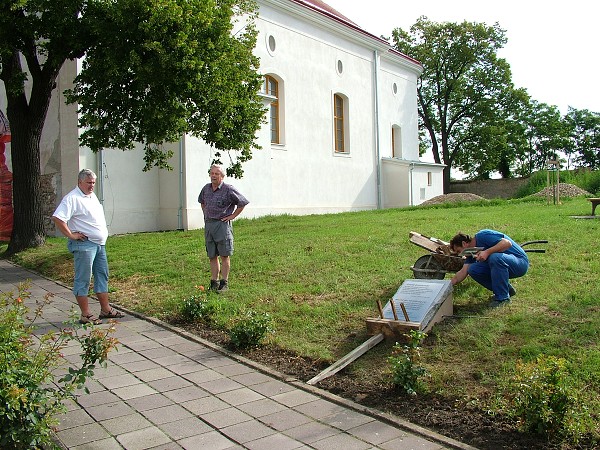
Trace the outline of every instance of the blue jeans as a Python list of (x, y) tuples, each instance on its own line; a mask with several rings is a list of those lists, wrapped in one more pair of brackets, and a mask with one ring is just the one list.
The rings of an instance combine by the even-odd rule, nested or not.
[(510, 298), (509, 291), (509, 279), (520, 277), (526, 274), (529, 266), (529, 261), (524, 258), (520, 258), (510, 254), (502, 253), (493, 253), (488, 257), (487, 261), (477, 262), (469, 265), (468, 270), (469, 275), (477, 282), (494, 293), (497, 300), (506, 300)]
[(92, 275), (94, 279), (94, 293), (108, 293), (108, 280), (109, 272), (107, 259), (104, 245), (96, 244), (88, 240), (83, 241), (73, 240), (68, 240), (68, 249), (74, 256), (74, 268), (75, 274), (74, 279), (73, 292), (75, 296), (88, 296), (89, 288)]

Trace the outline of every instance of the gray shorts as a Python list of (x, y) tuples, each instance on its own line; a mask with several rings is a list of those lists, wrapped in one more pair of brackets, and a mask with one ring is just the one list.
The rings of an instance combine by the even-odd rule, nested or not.
[(207, 220), (205, 224), (205, 245), (207, 254), (209, 258), (213, 258), (217, 256), (230, 256), (233, 254), (234, 246), (233, 231), (231, 222), (227, 222)]

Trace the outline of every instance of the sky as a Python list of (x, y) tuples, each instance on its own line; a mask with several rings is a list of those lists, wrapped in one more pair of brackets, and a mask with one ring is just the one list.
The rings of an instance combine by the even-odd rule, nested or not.
[(515, 88), (525, 88), (533, 100), (557, 106), (564, 115), (570, 107), (600, 112), (600, 60), (598, 46), (600, 42), (598, 36), (600, 5), (592, 0), (572, 0), (560, 2), (551, 2), (539, 0), (506, 0), (502, 1), (470, 0), (421, 0), (417, 1), (395, 0), (323, 0), (328, 4), (368, 32), (377, 36), (390, 36), (393, 28), (401, 28), (407, 31), (422, 14), (434, 22), (461, 22), (465, 20), (492, 25), (497, 22), (506, 32), (507, 44), (497, 53), (510, 63)]

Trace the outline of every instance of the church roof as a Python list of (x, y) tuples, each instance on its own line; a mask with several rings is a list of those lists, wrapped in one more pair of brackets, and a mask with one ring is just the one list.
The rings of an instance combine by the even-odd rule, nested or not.
[(342, 14), (324, 2), (319, 0), (292, 0), (298, 3), (303, 4), (309, 7), (309, 8), (317, 10), (326, 15), (338, 20), (339, 21), (344, 22), (351, 26), (360, 28), (358, 25)]
[(390, 53), (400, 56), (421, 66), (421, 63), (413, 58), (396, 50), (385, 40), (368, 32), (344, 15), (321, 0), (290, 0), (293, 2), (304, 6), (310, 9), (318, 12), (360, 33), (387, 45)]

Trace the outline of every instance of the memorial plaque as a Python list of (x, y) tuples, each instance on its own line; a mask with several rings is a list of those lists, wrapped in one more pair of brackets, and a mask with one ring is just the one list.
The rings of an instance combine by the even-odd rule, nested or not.
[[(420, 328), (425, 329), (436, 314), (442, 305), (449, 297), (452, 291), (452, 286), (449, 280), (411, 279), (405, 281), (393, 296), (392, 300), (387, 303), (383, 309), (383, 319), (395, 320), (392, 309), (391, 302), (393, 300), (396, 311), (398, 321), (407, 321), (420, 323)], [(401, 302), (404, 306), (404, 310), (408, 316), (408, 321), (404, 316)]]

